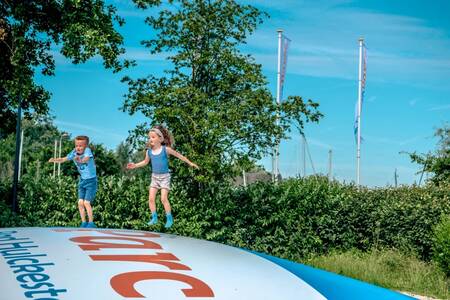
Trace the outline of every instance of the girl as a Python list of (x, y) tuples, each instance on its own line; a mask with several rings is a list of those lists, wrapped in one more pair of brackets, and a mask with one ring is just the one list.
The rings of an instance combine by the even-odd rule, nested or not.
[(168, 199), (168, 195), (170, 188), (170, 175), (168, 165), (168, 158), (170, 154), (185, 162), (191, 166), (198, 169), (199, 167), (188, 159), (170, 147), (173, 145), (173, 138), (167, 129), (162, 126), (156, 126), (151, 129), (148, 134), (149, 140), (147, 145), (148, 145), (150, 149), (147, 148), (144, 160), (138, 163), (127, 163), (127, 169), (133, 169), (145, 166), (151, 161), (152, 173), (151, 184), (149, 190), (149, 205), (152, 215), (148, 224), (153, 225), (157, 223), (157, 216), (155, 200), (158, 189), (161, 190), (161, 201), (164, 207), (166, 214), (166, 221), (165, 228), (170, 228), (173, 223), (173, 218), (171, 214), (171, 207)]

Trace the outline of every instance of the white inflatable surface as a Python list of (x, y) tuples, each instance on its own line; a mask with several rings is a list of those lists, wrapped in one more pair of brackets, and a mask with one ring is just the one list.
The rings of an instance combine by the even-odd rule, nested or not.
[(6, 300), (27, 299), (71, 299), (75, 300), (124, 299), (168, 299), (172, 300), (185, 299), (249, 300), (251, 299), (266, 300), (320, 300), (325, 299), (321, 294), (301, 279), (285, 269), (270, 261), (246, 251), (212, 242), (171, 235), (141, 231), (96, 229), (58, 228), (0, 228), (0, 299)]

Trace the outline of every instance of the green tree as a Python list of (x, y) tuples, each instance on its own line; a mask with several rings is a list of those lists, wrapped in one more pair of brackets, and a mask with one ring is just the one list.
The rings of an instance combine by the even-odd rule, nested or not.
[(141, 149), (137, 151), (134, 150), (132, 146), (128, 141), (124, 141), (119, 144), (116, 148), (114, 154), (119, 166), (120, 174), (126, 176), (134, 176), (138, 175), (147, 178), (149, 174), (148, 170), (145, 168), (141, 168), (133, 170), (127, 170), (126, 167), (127, 163), (132, 162), (137, 162), (142, 161), (145, 157), (145, 150)]
[[(21, 174), (34, 176), (36, 178), (43, 176), (49, 176), (53, 174), (54, 163), (48, 163), (49, 159), (54, 156), (55, 146), (55, 139), (58, 143), (63, 133), (54, 126), (52, 120), (48, 117), (38, 117), (34, 116), (31, 120), (23, 120), (24, 139), (23, 144)], [(101, 144), (93, 143), (89, 146), (92, 148), (95, 159), (98, 176), (116, 175), (121, 174), (120, 169), (121, 165), (114, 151), (108, 149)], [(12, 178), (13, 174), (13, 169), (15, 146), (15, 134), (10, 134), (5, 138), (0, 140), (0, 179), (5, 179)], [(67, 162), (60, 165), (62, 175), (67, 176), (78, 177), (78, 172), (73, 163)], [(74, 149), (74, 141), (70, 136), (67, 138), (62, 138), (61, 156), (65, 156)], [(59, 153), (59, 144), (57, 150)]]
[(19, 92), (20, 90), (22, 98), (22, 107), (27, 118), (33, 113), (47, 114), (50, 94), (41, 86), (34, 83), (34, 74), (37, 69), (44, 75), (54, 75), (55, 65), (52, 49), (58, 49), (61, 54), (69, 59), (75, 64), (82, 63), (93, 56), (98, 55), (102, 57), (106, 68), (112, 68), (115, 72), (129, 65), (129, 61), (119, 61), (119, 56), (124, 53), (122, 36), (115, 29), (116, 24), (120, 26), (125, 22), (116, 15), (116, 9), (111, 5), (105, 5), (103, 0), (67, 0), (63, 1), (51, 0), (37, 0), (25, 1), (5, 0), (0, 2), (0, 118), (2, 122), (0, 129), (0, 139), (14, 131)]
[(130, 173), (126, 171), (126, 164), (132, 160), (132, 154), (133, 150), (130, 144), (126, 142), (122, 142), (116, 147), (115, 154), (116, 158), (119, 165), (121, 174), (126, 174)]
[[(22, 129), (24, 133), (21, 174), (32, 174), (35, 176), (40, 176), (46, 174), (50, 174), (53, 170), (53, 166), (45, 163), (49, 158), (53, 156), (54, 150), (54, 140), (58, 138), (62, 134), (53, 124), (51, 119), (47, 117), (39, 117), (32, 115), (31, 119), (22, 120)], [(12, 133), (0, 140), (0, 163), (2, 167), (0, 170), (0, 178), (12, 178), (15, 155), (15, 134)]]
[(114, 151), (108, 149), (101, 144), (93, 144), (93, 152), (98, 176), (103, 176), (116, 175), (121, 174), (121, 167), (118, 161)]
[[(149, 125), (164, 124), (174, 133), (176, 147), (193, 161), (198, 163), (201, 168), (196, 177), (197, 181), (219, 180), (233, 176), (233, 165), (248, 165), (249, 161), (256, 160), (269, 153), (279, 140), (287, 137), (292, 121), (296, 121), (302, 128), (305, 121), (317, 122), (322, 115), (317, 110), (318, 104), (309, 100), (305, 103), (300, 96), (289, 97), (279, 108), (274, 102), (273, 98), (267, 87), (267, 81), (261, 70), (261, 65), (257, 64), (251, 55), (242, 54), (239, 48), (267, 15), (250, 5), (241, 5), (232, 0), (218, 0), (214, 1), (196, 0), (192, 1), (172, 0), (168, 8), (161, 8), (158, 13), (146, 18), (146, 23), (156, 30), (156, 38), (142, 42), (152, 54), (168, 52), (171, 69), (165, 71), (167, 76), (159, 78), (152, 75), (136, 80), (126, 77), (122, 80), (128, 83), (129, 89), (124, 102), (123, 110), (133, 114), (139, 111), (151, 120), (149, 124), (142, 124), (135, 129), (130, 139), (134, 144), (139, 141), (139, 137), (145, 138)], [(177, 175), (183, 177), (188, 171), (187, 167), (175, 160), (174, 165)], [(137, 1), (142, 8), (158, 7), (162, 1)]]
[(408, 153), (410, 155), (411, 161), (419, 164), (423, 166), (423, 172), (428, 172), (434, 175), (429, 179), (433, 184), (450, 183), (450, 127), (446, 124), (441, 128), (436, 129), (434, 136), (438, 137), (437, 149), (433, 152), (430, 152), (426, 154)]

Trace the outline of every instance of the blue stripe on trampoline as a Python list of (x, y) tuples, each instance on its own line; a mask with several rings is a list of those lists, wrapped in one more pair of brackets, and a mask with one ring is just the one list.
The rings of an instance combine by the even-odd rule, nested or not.
[(409, 300), (416, 299), (384, 288), (383, 288), (357, 280), (326, 271), (318, 269), (283, 259), (260, 253), (247, 250), (252, 253), (264, 258), (284, 268), (300, 278), (319, 292), (325, 297), (330, 300), (380, 300), (384, 299), (393, 300)]

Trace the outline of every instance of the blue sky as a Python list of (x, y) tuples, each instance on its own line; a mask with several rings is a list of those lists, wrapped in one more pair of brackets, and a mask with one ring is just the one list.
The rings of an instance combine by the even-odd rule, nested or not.
[[(403, 151), (424, 153), (434, 149), (437, 141), (433, 136), (434, 129), (450, 121), (450, 1), (436, 0), (431, 2), (412, 0), (381, 1), (373, 0), (355, 1), (345, 0), (313, 1), (287, 0), (279, 1), (256, 0), (241, 2), (254, 5), (271, 15), (241, 48), (242, 52), (252, 54), (262, 66), (274, 96), (276, 87), (277, 31), (280, 27), (291, 40), (283, 95), (297, 95), (320, 103), (320, 110), (325, 116), (319, 124), (307, 124), (305, 131), (316, 172), (328, 173), (328, 151), (333, 150), (332, 172), (337, 180), (349, 182), (355, 180), (356, 150), (353, 132), (354, 111), (357, 98), (358, 60), (358, 37), (364, 37), (368, 49), (366, 90), (362, 121), (361, 183), (373, 187), (394, 183), (394, 170), (397, 169), (399, 184), (411, 184), (418, 180), (419, 165), (412, 164)], [(120, 110), (127, 87), (119, 81), (125, 74), (137, 79), (151, 73), (159, 76), (167, 65), (164, 54), (152, 56), (138, 43), (153, 34), (150, 28), (144, 24), (144, 16), (150, 13), (136, 10), (128, 0), (106, 1), (115, 5), (127, 23), (119, 30), (125, 38), (126, 57), (137, 60), (138, 66), (116, 74), (103, 69), (100, 58), (95, 58), (82, 65), (73, 65), (56, 52), (56, 77), (36, 76), (37, 81), (53, 94), (50, 105), (57, 127), (73, 134), (87, 134), (94, 141), (113, 149), (128, 136), (128, 132), (145, 119), (139, 115), (130, 116)], [(280, 170), (283, 177), (294, 176), (302, 170), (299, 134), (292, 132), (291, 139), (281, 143)], [(260, 162), (271, 171), (271, 160), (268, 156)], [(308, 161), (305, 173), (311, 174), (312, 170)]]

